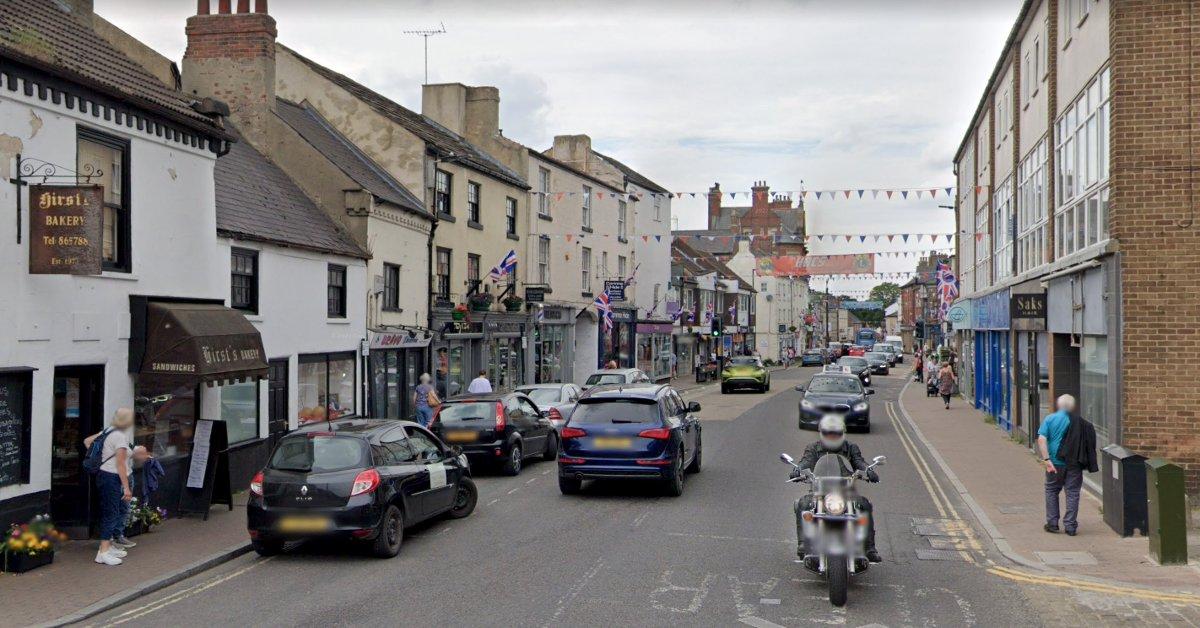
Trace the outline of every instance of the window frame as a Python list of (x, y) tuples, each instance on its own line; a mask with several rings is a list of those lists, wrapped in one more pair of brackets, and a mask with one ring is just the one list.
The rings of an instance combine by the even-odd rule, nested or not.
[[(230, 308), (257, 315), (259, 311), (260, 300), (259, 289), (260, 277), (259, 250), (236, 247), (231, 247), (230, 262)], [(248, 303), (240, 304), (236, 297), (238, 287), (235, 283), (237, 277), (249, 277), (250, 285), (245, 288), (249, 293)], [(238, 258), (248, 259), (252, 265), (252, 270), (248, 273), (238, 271), (235, 263)]]
[(481, 225), (481, 200), (482, 192), (480, 184), (469, 180), (467, 186), (467, 206), (468, 214), (467, 218), (469, 222)]
[[(76, 166), (79, 170), (79, 144), (81, 140), (119, 151), (121, 156), (121, 202), (115, 205), (104, 201), (103, 207), (116, 211), (118, 216), (116, 257), (114, 261), (102, 260), (102, 270), (109, 272), (132, 273), (131, 222), (131, 143), (129, 139), (110, 134), (94, 128), (82, 125), (76, 125)], [(105, 228), (102, 215), (102, 235)]]
[(506, 197), (506, 235), (513, 236), (517, 236), (518, 212), (519, 210), (516, 199), (512, 197)]
[(453, 174), (445, 170), (439, 169), (435, 169), (434, 180), (434, 213), (453, 217), (452, 198)]
[(551, 171), (547, 168), (539, 166), (538, 172), (539, 198), (538, 213), (540, 217), (551, 217), (550, 204)]
[(400, 311), (399, 300), (399, 288), (401, 265), (385, 262), (383, 262), (383, 271), (384, 287), (381, 305), (383, 311)]
[(482, 263), (480, 254), (467, 254), (467, 281), (466, 285), (468, 294), (478, 292), (482, 286), (481, 271), (481, 267)]
[(585, 229), (592, 229), (592, 201), (593, 187), (584, 184), (582, 187), (583, 198), (582, 211), (582, 227)]
[[(1066, 256), (1109, 238), (1107, 219), (1111, 163), (1110, 159), (1112, 102), (1111, 85), (1111, 65), (1099, 70), (1070, 102), (1051, 127), (1054, 135), (1056, 193), (1053, 202), (1055, 226), (1055, 258)], [(1094, 201), (1097, 212), (1089, 211)], [(1076, 234), (1084, 234), (1082, 243)]]
[(538, 243), (538, 273), (539, 283), (545, 285), (549, 285), (550, 279), (550, 270), (549, 266), (550, 258), (550, 238), (545, 235), (540, 235)]
[(586, 297), (592, 294), (591, 270), (592, 258), (592, 249), (589, 247), (582, 247), (581, 256), (581, 291)]
[(619, 241), (623, 242), (627, 242), (627, 217), (628, 205), (625, 200), (618, 201), (617, 230), (617, 236)]
[[(329, 263), (327, 267), (327, 319), (343, 319), (347, 318), (348, 269), (345, 265)], [(334, 284), (334, 278), (340, 275), (341, 285)], [(334, 290), (338, 291), (335, 302)]]
[[(447, 301), (450, 299), (450, 287), (452, 268), (452, 249), (441, 247), (437, 247), (435, 253), (435, 295)], [(445, 273), (442, 273), (443, 268), (443, 256), (445, 263), (444, 265)]]

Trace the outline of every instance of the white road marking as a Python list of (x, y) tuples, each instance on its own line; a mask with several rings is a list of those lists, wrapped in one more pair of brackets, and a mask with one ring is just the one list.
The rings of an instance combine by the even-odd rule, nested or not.
[[(663, 585), (650, 593), (650, 599), (652, 607), (657, 610), (663, 610), (675, 613), (696, 613), (701, 607), (708, 594), (712, 584), (718, 577), (714, 574), (705, 574), (698, 586), (694, 587), (679, 586), (671, 582), (673, 570), (667, 570), (661, 573), (660, 579)], [(682, 592), (692, 593), (691, 598), (683, 608), (677, 608), (659, 600), (660, 595)]]
[(541, 475), (548, 475), (551, 471), (549, 469), (542, 472)]
[(603, 559), (597, 559), (592, 568), (579, 579), (563, 596), (558, 599), (555, 612), (545, 624), (543, 624), (543, 628), (557, 624), (558, 620), (565, 611), (567, 607), (582, 591), (586, 586), (598, 573), (603, 566)]
[(495, 504), (500, 500), (498, 499), (494, 499), (487, 503), (487, 506), (490, 506)]
[(518, 487), (513, 489), (511, 489), (506, 493), (510, 495), (513, 494), (520, 490), (520, 488)]
[(731, 536), (711, 535), (683, 533), (669, 532), (666, 535), (710, 540), (725, 541), (733, 540), (742, 541), (781, 543), (794, 544), (796, 540), (764, 538), (742, 537)]
[(651, 514), (651, 510), (646, 510), (633, 521), (632, 527), (639, 527), (644, 520)]
[(538, 478), (532, 478), (528, 480), (527, 479), (526, 484), (530, 484), (534, 482)]
[(759, 604), (764, 605), (781, 605), (781, 600), (777, 598), (760, 598)]
[(118, 615), (118, 620), (107, 624), (107, 626), (115, 626), (148, 615), (189, 597), (202, 592), (241, 575), (256, 567), (268, 562), (273, 559), (269, 557), (258, 561), (236, 571), (203, 584), (194, 586), (162, 599), (150, 606), (137, 608)]

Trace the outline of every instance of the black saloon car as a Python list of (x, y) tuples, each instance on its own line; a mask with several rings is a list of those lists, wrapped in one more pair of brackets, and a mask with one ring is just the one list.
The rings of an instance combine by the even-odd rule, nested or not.
[(247, 505), (247, 527), (254, 549), (263, 556), (281, 552), (285, 542), (313, 538), (339, 538), (356, 540), (369, 545), (375, 556), (392, 557), (399, 552), (405, 527), (442, 515), (458, 519), (470, 515), (478, 498), (465, 457), (419, 425), (404, 421), (368, 419), (345, 419), (305, 426), (283, 437), (275, 447), (267, 466), (252, 478)]
[(851, 374), (826, 373), (815, 374), (806, 386), (797, 386), (796, 390), (804, 393), (799, 405), (799, 429), (816, 429), (821, 418), (827, 414), (839, 414), (845, 417), (847, 429), (856, 429), (866, 432), (870, 432), (870, 410), (867, 396), (875, 393), (872, 389), (864, 389), (858, 378)]
[(865, 387), (871, 385), (871, 365), (865, 358), (854, 356), (844, 356), (838, 359), (837, 364), (850, 369), (851, 373), (857, 375)]
[(890, 357), (887, 353), (881, 352), (867, 352), (864, 357), (870, 365), (873, 374), (886, 375), (890, 374)]
[(559, 437), (551, 420), (543, 414), (526, 394), (515, 393), (490, 393), (455, 397), (445, 401), (437, 411), (430, 427), (434, 433), (447, 442), (461, 447), (464, 454), (473, 462), (497, 464), (505, 475), (519, 475), (525, 459), (536, 456), (552, 461), (558, 456)]

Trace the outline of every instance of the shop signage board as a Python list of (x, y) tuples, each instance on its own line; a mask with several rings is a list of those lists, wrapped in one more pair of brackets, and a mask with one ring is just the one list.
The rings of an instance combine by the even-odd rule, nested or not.
[(82, 186), (30, 185), (30, 219), (29, 274), (101, 275), (102, 271), (102, 229), (103, 187), (94, 185)]
[(1033, 293), (1031, 294), (1012, 294), (1011, 299), (1010, 311), (1013, 319), (1045, 319), (1047, 311), (1047, 302), (1045, 293)]
[(947, 311), (946, 318), (951, 324), (953, 331), (973, 329), (973, 299), (959, 299), (953, 303)]
[(196, 422), (192, 449), (185, 486), (181, 494), (177, 511), (181, 514), (200, 514), (206, 520), (212, 504), (219, 503), (228, 505), (229, 510), (233, 510), (231, 485), (229, 476), (227, 427), (225, 422), (202, 419)]
[(621, 302), (625, 301), (625, 291), (626, 285), (623, 280), (606, 280), (604, 283), (604, 290), (611, 302)]
[(1009, 290), (1003, 290), (973, 299), (973, 328), (977, 330), (1009, 330), (1010, 320), (1009, 311), (1010, 303)]
[(528, 303), (541, 303), (545, 301), (545, 287), (525, 287), (525, 301)]
[(410, 335), (408, 331), (385, 332), (371, 331), (369, 339), (369, 349), (395, 349), (422, 348), (430, 345), (430, 338), (424, 334)]

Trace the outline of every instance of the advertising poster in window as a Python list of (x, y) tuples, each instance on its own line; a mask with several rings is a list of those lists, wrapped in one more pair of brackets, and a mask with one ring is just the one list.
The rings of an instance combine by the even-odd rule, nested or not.
[(101, 186), (74, 186), (30, 185), (30, 235), (29, 274), (53, 274), (98, 275), (102, 272), (101, 254), (103, 191)]

